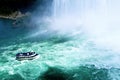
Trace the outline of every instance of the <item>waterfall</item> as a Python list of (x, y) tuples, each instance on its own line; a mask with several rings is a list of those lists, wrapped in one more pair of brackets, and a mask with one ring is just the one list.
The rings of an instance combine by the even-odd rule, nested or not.
[(69, 27), (70, 30), (72, 28), (73, 30), (73, 26), (76, 27), (74, 26), (79, 26), (81, 23), (80, 24), (81, 20), (80, 22), (81, 12), (82, 10), (80, 10), (80, 8), (83, 9), (80, 7), (82, 6), (81, 1), (82, 0), (73, 0), (75, 1), (71, 0), (54, 0), (53, 3), (53, 8), (54, 6), (53, 11), (53, 15), (54, 23), (52, 25), (53, 27), (52, 28), (60, 30), (64, 31), (62, 30), (66, 31)]
[(102, 14), (105, 15), (106, 13), (107, 8), (106, 4), (106, 0), (73, 0), (75, 1), (71, 0), (54, 0), (53, 3), (53, 8), (54, 6), (53, 10), (54, 26), (57, 26), (58, 29), (62, 29), (63, 25), (64, 27), (64, 29), (69, 27), (71, 29), (72, 27), (72, 30), (74, 26), (74, 28), (82, 25), (80, 24), (83, 23), (83, 21), (85, 22), (89, 19), (87, 18), (91, 19), (89, 18), (96, 13)]
[[(74, 29), (79, 29), (81, 26), (85, 33), (87, 33), (92, 39), (93, 37), (94, 42), (95, 42), (100, 45), (102, 44), (103, 45), (109, 47), (114, 48), (118, 50), (119, 50), (120, 44), (119, 42), (118, 42), (120, 39), (119, 35), (120, 29), (119, 27), (120, 23), (120, 15), (119, 17), (120, 10), (119, 12), (120, 5), (119, 7), (120, 1), (118, 0), (84, 0), (53, 0), (53, 21), (52, 28), (61, 31), (70, 31)], [(116, 40), (118, 40), (117, 41), (113, 41)]]
[(56, 17), (65, 15), (69, 15), (73, 16), (77, 15), (78, 17), (82, 16), (85, 12), (87, 12), (91, 10), (97, 11), (99, 9), (100, 10), (101, 8), (101, 11), (105, 11), (107, 0), (54, 0), (53, 4), (54, 8), (53, 13), (55, 18)]
[[(78, 13), (76, 14), (80, 14), (80, 10), (78, 10), (80, 5), (79, 2), (80, 4), (80, 0), (73, 1), (69, 0), (54, 0), (54, 15), (55, 17), (60, 16), (67, 15), (74, 14)], [(72, 5), (72, 6), (71, 7), (71, 5)], [(73, 8), (73, 6), (74, 6), (74, 7)]]

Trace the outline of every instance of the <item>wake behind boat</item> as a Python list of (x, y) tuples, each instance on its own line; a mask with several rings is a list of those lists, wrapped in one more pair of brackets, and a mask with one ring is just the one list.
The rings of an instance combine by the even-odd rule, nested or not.
[(38, 57), (38, 56), (39, 55), (34, 52), (27, 52), (25, 53), (17, 53), (16, 56), (16, 60), (20, 61), (25, 60), (32, 60)]

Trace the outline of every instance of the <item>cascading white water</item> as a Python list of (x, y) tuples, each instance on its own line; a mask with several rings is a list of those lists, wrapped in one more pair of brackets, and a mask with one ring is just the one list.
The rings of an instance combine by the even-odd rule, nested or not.
[[(60, 16), (61, 17), (62, 16), (73, 15), (77, 14), (78, 16), (80, 14), (80, 10), (76, 9), (79, 8), (80, 4), (79, 6), (80, 0), (73, 1), (69, 0), (54, 0), (54, 17), (56, 17)], [(71, 7), (71, 5), (72, 5), (72, 6)], [(73, 8), (73, 6), (74, 6), (74, 7)]]
[(85, 33), (87, 33), (92, 39), (93, 37), (94, 42), (95, 42), (101, 46), (101, 45), (108, 48), (113, 49), (116, 51), (120, 51), (119, 47), (120, 43), (119, 44), (120, 39), (119, 35), (120, 31), (119, 24), (120, 26), (120, 18), (119, 13), (120, 13), (119, 9), (120, 7), (119, 5), (120, 1), (118, 0), (84, 0), (54, 0), (53, 4), (54, 8), (53, 15), (54, 22), (52, 26), (53, 26), (53, 28), (63, 31), (70, 31), (79, 27), (80, 28), (81, 26)]
[[(69, 31), (70, 30), (77, 28), (81, 26), (82, 23), (82, 26), (84, 22), (85, 24), (83, 25), (85, 25), (91, 22), (92, 21), (94, 22), (91, 17), (94, 15), (99, 13), (99, 14), (106, 15), (107, 6), (106, 5), (106, 0), (100, 0), (102, 1), (98, 0), (73, 0), (75, 1), (71, 0), (54, 0), (53, 5), (54, 6), (53, 13), (53, 17), (54, 21), (53, 26), (56, 26), (52, 28), (58, 28), (56, 29), (67, 31), (69, 27)], [(95, 18), (94, 16), (93, 18)], [(88, 21), (89, 20), (91, 21)]]
[(61, 30), (65, 30), (64, 31), (68, 29), (68, 28), (71, 29), (72, 28), (73, 30), (73, 26), (76, 27), (76, 26), (80, 26), (81, 22), (80, 24), (80, 17), (82, 13), (80, 12), (85, 10), (86, 9), (82, 10), (81, 5), (82, 7), (81, 0), (73, 0), (75, 1), (69, 0), (54, 0), (53, 5), (54, 7), (53, 12), (53, 16), (54, 22), (52, 26), (56, 26), (57, 27), (53, 27), (53, 28)]
[(54, 6), (53, 13), (54, 17), (69, 16), (70, 17), (71, 16), (75, 16), (79, 17), (84, 15), (86, 13), (90, 11), (95, 11), (100, 12), (101, 10), (102, 14), (106, 11), (107, 3), (109, 1), (105, 0), (73, 0), (75, 1), (71, 0), (54, 0), (53, 5)]

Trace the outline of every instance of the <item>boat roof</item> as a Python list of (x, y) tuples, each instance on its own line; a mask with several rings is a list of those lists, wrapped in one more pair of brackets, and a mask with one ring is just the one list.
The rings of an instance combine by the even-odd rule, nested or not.
[(17, 53), (16, 56), (27, 56), (35, 54), (35, 52), (28, 52), (24, 53)]

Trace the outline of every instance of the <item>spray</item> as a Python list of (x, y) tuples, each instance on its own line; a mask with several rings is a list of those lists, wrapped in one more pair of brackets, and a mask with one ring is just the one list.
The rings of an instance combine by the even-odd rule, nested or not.
[(53, 11), (53, 21), (52, 28), (59, 31), (64, 32), (68, 32), (68, 31), (72, 33), (80, 31), (82, 31), (86, 34), (99, 46), (101, 46), (106, 48), (111, 49), (115, 51), (120, 51), (119, 47), (120, 43), (119, 44), (120, 39), (119, 35), (120, 29), (119, 27), (120, 23), (120, 16), (118, 14), (120, 13), (119, 9), (120, 7), (118, 3), (120, 3), (120, 1), (118, 0), (113, 0), (115, 1), (109, 0), (73, 0), (54, 0), (53, 3), (54, 8)]

